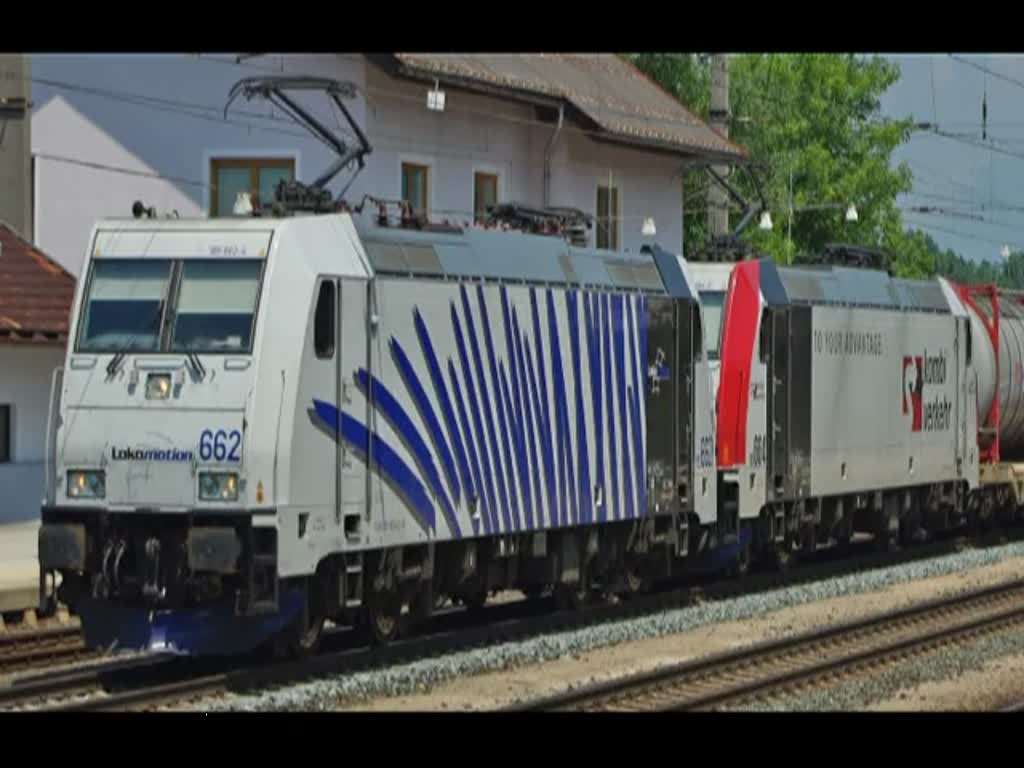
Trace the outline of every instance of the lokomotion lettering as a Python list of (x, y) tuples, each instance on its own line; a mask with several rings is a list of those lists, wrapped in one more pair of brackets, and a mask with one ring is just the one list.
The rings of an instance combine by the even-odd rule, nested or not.
[(176, 462), (191, 461), (194, 455), (191, 451), (175, 449), (155, 449), (133, 448), (129, 447), (123, 448), (111, 447), (111, 459), (117, 461), (129, 460), (140, 461), (167, 461)]
[(880, 356), (884, 354), (882, 332), (847, 330), (815, 330), (814, 335), (815, 352), (820, 355), (841, 356)]

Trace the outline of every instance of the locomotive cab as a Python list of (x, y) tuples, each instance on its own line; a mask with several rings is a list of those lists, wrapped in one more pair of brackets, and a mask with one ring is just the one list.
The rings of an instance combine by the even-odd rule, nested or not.
[(278, 593), (274, 472), (278, 454), (268, 437), (277, 425), (283, 391), (260, 388), (258, 374), (267, 340), (291, 329), (275, 325), (267, 291), (274, 262), (270, 256), (282, 240), (278, 222), (257, 219), (185, 222), (144, 220), (103, 222), (94, 229), (72, 312), (67, 358), (54, 383), (48, 436), (47, 481), (39, 538), (42, 602), (46, 607), (57, 598), (82, 616), (86, 640), (93, 645), (107, 644), (106, 632), (117, 633), (118, 643), (152, 648), (190, 646), (156, 618), (165, 612), (179, 623), (183, 615), (215, 607), (229, 626), (240, 616), (278, 628), (295, 609), (296, 598)]

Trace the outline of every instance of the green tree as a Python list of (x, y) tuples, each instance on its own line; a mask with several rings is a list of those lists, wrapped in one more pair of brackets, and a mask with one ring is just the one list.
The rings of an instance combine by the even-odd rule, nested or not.
[(1024, 290), (1024, 253), (1018, 252), (1011, 253), (1005, 262), (977, 261), (966, 259), (951, 249), (942, 250), (930, 235), (916, 230), (903, 233), (911, 247), (923, 250), (926, 263), (931, 263), (931, 269), (925, 274), (942, 276), (955, 282), (968, 285), (994, 283), (1002, 287), (1017, 290)]
[[(907, 166), (891, 167), (891, 153), (910, 136), (911, 122), (886, 119), (880, 113), (880, 96), (899, 77), (899, 67), (881, 58), (841, 54), (743, 54), (730, 57), (731, 138), (748, 150), (774, 222), (773, 230), (761, 231), (754, 222), (742, 236), (758, 250), (786, 263), (800, 254), (818, 252), (830, 240), (884, 248), (892, 253), (891, 269), (899, 275), (922, 276), (932, 270), (931, 254), (921, 240), (904, 232), (895, 197), (911, 188), (911, 175)], [(707, 62), (690, 54), (631, 54), (631, 61), (697, 113), (705, 117), (709, 91)], [(686, 214), (688, 254), (695, 251), (698, 219), (703, 225), (702, 216)], [(748, 199), (756, 199), (755, 187), (745, 174), (734, 174), (734, 181)], [(690, 212), (704, 208), (703, 200), (695, 201), (688, 193), (684, 198)], [(846, 207), (855, 204), (859, 221), (852, 223), (845, 220)], [(790, 222), (790, 201), (795, 212)]]

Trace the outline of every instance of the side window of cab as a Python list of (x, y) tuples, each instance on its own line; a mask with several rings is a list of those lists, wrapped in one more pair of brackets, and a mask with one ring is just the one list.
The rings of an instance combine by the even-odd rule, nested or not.
[(335, 343), (335, 337), (336, 289), (334, 281), (330, 279), (323, 279), (320, 283), (317, 295), (314, 322), (314, 348), (317, 359), (330, 359), (334, 357)]

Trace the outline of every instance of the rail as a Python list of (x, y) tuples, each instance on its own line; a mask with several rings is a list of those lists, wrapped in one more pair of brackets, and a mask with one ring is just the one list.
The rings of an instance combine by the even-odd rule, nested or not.
[[(455, 609), (438, 616), (426, 624), (421, 633), (386, 647), (353, 646), (354, 633), (339, 631), (324, 639), (324, 652), (303, 660), (265, 663), (229, 661), (218, 667), (195, 660), (176, 660), (179, 665), (148, 668), (143, 679), (133, 672), (119, 673), (101, 686), (89, 683), (96, 695), (88, 699), (56, 703), (57, 710), (124, 710), (152, 709), (171, 704), (183, 706), (202, 700), (205, 696), (257, 692), (265, 689), (400, 664), (451, 653), (588, 627), (603, 623), (633, 619), (705, 601), (767, 591), (945, 554), (959, 548), (962, 542), (953, 540), (895, 553), (872, 552), (867, 542), (861, 555), (851, 558), (818, 561), (788, 573), (750, 573), (744, 580), (711, 580), (707, 583), (643, 595), (618, 603), (597, 603), (575, 611), (551, 613), (550, 600), (520, 601), (490, 606), (479, 614)], [(48, 710), (53, 699), (64, 695), (58, 687), (44, 687), (40, 695), (29, 689), (19, 700), (33, 699), (36, 705)], [(5, 706), (4, 691), (0, 687), (0, 706)], [(75, 687), (82, 689), (82, 679), (73, 680)]]
[(599, 683), (509, 708), (518, 711), (664, 711), (703, 710), (743, 704), (755, 698), (788, 692), (796, 687), (825, 683), (867, 668), (1024, 623), (1024, 579), (1001, 584), (839, 625), (671, 666), (667, 668)]

